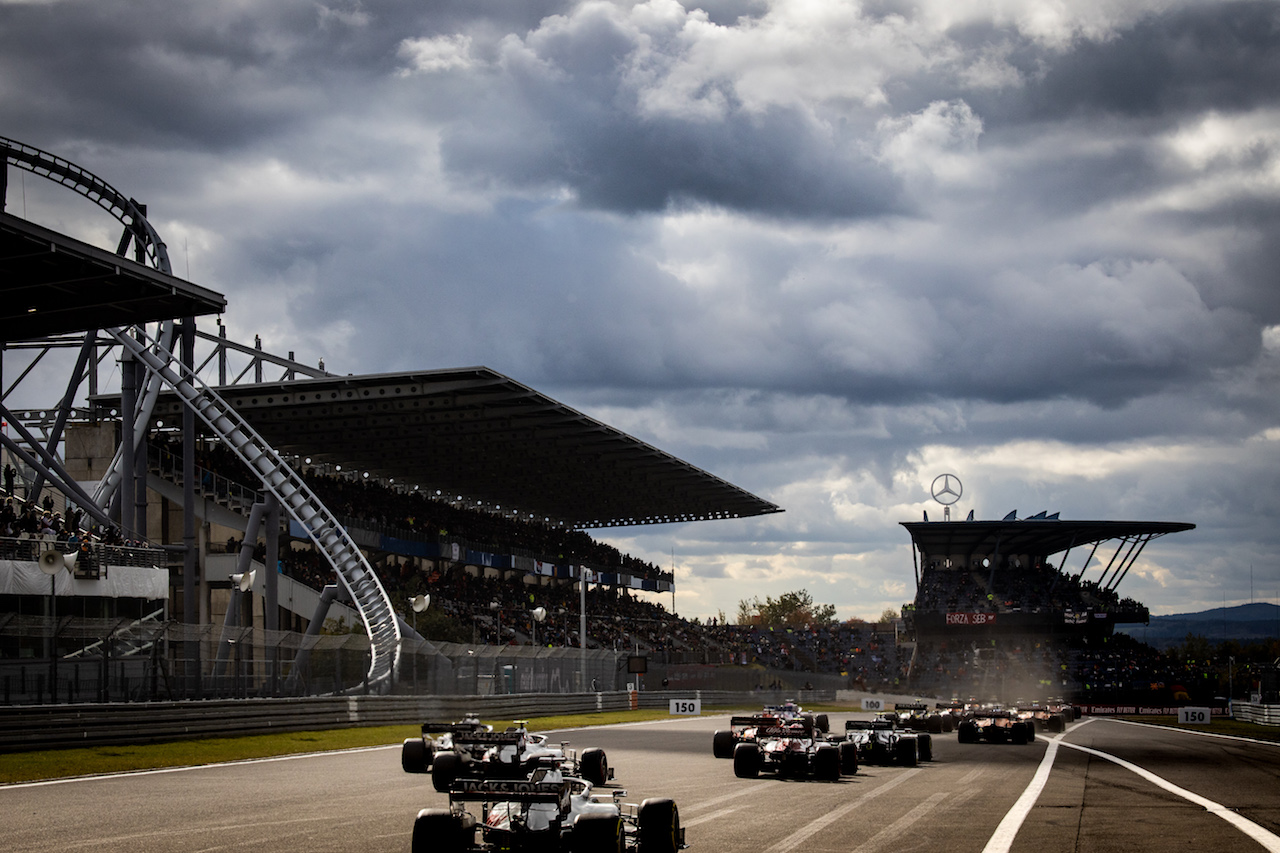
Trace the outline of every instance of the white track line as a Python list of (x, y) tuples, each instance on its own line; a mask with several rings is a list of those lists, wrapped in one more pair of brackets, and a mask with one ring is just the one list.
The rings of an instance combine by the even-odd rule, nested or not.
[(1001, 822), (985, 847), (983, 853), (1008, 853), (1019, 830), (1046, 784), (1059, 746), (1083, 752), (1114, 763), (1133, 772), (1156, 786), (1198, 805), (1229, 823), (1273, 853), (1280, 853), (1280, 837), (1229, 808), (1178, 786), (1137, 765), (1110, 754), (1063, 740), (1065, 734), (1093, 720), (1087, 720), (1049, 739), (1045, 755), (1030, 784)]
[(850, 812), (863, 806), (870, 800), (899, 785), (919, 773), (920, 769), (913, 769), (905, 772), (894, 779), (869, 791), (856, 799), (812, 821), (804, 827), (766, 850), (764, 853), (786, 853), (802, 845), (812, 836)]
[(1204, 808), (1209, 812), (1226, 821), (1273, 853), (1280, 853), (1280, 837), (1229, 808), (1178, 786), (1132, 763), (1101, 751), (1063, 741), (1061, 745), (1110, 761), (1135, 773), (1155, 785)]
[[(892, 839), (901, 839), (903, 832), (937, 807), (942, 800), (949, 796), (949, 792), (938, 792), (931, 795), (899, 819), (877, 833), (855, 849), (852, 853), (867, 853), (868, 851), (886, 849), (881, 846), (882, 842)], [(887, 845), (891, 847), (896, 845)]]
[(1048, 740), (1045, 754), (1031, 782), (1000, 823), (984, 848), (983, 853), (1008, 853), (1018, 832), (1048, 780), (1060, 741), (1065, 732)]

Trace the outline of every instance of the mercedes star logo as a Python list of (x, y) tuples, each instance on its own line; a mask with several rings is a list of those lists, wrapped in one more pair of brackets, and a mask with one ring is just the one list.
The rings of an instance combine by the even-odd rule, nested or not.
[(931, 488), (931, 495), (939, 503), (945, 506), (949, 506), (956, 503), (960, 498), (963, 492), (962, 483), (956, 475), (948, 473), (940, 475), (934, 479)]

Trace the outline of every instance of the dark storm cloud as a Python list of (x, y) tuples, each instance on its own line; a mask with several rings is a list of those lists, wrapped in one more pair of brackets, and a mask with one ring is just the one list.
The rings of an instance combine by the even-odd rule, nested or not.
[(397, 69), (396, 45), (409, 33), (450, 31), (476, 21), (502, 29), (527, 27), (569, 4), (558, 2), (455, 2), (403, 3), (392, 0), (345, 0), (328, 4), (297, 0), (260, 4), (197, 3), (177, 4), (163, 0), (112, 2), (108, 0), (70, 0), (66, 2), (0, 4), (0, 68), (7, 83), (0, 87), (0, 108), (5, 114), (22, 104), (25, 134), (52, 146), (77, 142), (68, 125), (94, 128), (94, 139), (122, 144), (224, 151), (269, 140), (281, 131), (330, 110), (341, 111)]
[(124, 2), (0, 3), (0, 133), (65, 155), (149, 204), (179, 266), (189, 259), (194, 281), (229, 294), (231, 334), (351, 373), (486, 364), (787, 508), (779, 517), (642, 530), (626, 550), (664, 563), (672, 545), (690, 556), (687, 588), (708, 615), (746, 595), (840, 586), (842, 615), (872, 615), (906, 600), (911, 557), (899, 521), (919, 518), (935, 473), (958, 470), (980, 518), (1058, 509), (1067, 517), (1168, 518), (1202, 523), (1205, 535), (1133, 577), (1154, 604), (1183, 599), (1202, 568), (1244, 558), (1275, 561), (1280, 365), (1278, 62), (1275, 4), (1151, 0), (1130, 3), (756, 2), (673, 3), (347, 2)]
[(897, 181), (869, 158), (850, 157), (819, 136), (794, 111), (780, 110), (753, 117), (736, 112), (715, 125), (671, 119), (642, 118), (633, 111), (617, 111), (609, 104), (616, 96), (610, 91), (602, 101), (577, 102), (558, 113), (539, 136), (539, 148), (528, 152), (528, 140), (496, 131), (500, 119), (448, 133), (443, 148), (447, 166), (466, 175), (502, 176), (516, 186), (556, 184), (571, 187), (583, 206), (627, 213), (654, 213), (670, 207), (707, 204), (764, 215), (853, 218), (906, 212)]
[(1208, 110), (1239, 111), (1280, 102), (1280, 7), (1271, 2), (1245, 2), (1182, 9), (1166, 15), (1150, 16), (1114, 39), (1080, 41), (1028, 88), (1025, 101), (1030, 117), (1038, 119), (1111, 112), (1126, 117), (1162, 117), (1175, 120), (1178, 116)]

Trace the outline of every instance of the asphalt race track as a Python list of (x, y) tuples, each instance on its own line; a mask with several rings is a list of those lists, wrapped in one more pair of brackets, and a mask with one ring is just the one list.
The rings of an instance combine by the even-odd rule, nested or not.
[[(728, 717), (702, 717), (563, 732), (558, 737), (578, 748), (603, 746), (630, 803), (655, 795), (674, 798), (692, 851), (735, 853), (926, 851), (933, 853), (1109, 851), (1280, 851), (1280, 746), (1093, 718), (1077, 721), (1055, 742), (1045, 733), (1026, 746), (957, 743), (954, 735), (934, 735), (934, 761), (916, 768), (866, 767), (839, 782), (735, 778), (731, 762), (712, 757), (712, 731), (727, 727)], [(0, 821), (4, 848), (13, 851), (82, 851), (86, 853), (234, 851), (312, 853), (319, 851), (409, 851), (413, 819), (419, 808), (448, 802), (431, 787), (430, 776), (402, 773), (399, 746), (207, 767), (0, 787)], [(845, 717), (832, 714), (832, 730), (841, 732)]]

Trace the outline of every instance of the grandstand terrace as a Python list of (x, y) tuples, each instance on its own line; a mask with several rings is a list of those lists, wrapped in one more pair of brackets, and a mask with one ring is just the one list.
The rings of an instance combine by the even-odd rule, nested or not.
[[(1193, 524), (1177, 522), (1068, 521), (1043, 513), (1025, 520), (1011, 515), (999, 521), (927, 521), (902, 524), (911, 533), (917, 586), (916, 598), (903, 606), (904, 628), (913, 640), (909, 683), (915, 690), (1013, 702), (1015, 697), (1073, 696), (1079, 701), (1153, 691), (1172, 692), (1171, 684), (1189, 680), (1158, 653), (1113, 630), (1117, 624), (1146, 623), (1149, 611), (1140, 603), (1120, 593), (1118, 587), (1146, 545), (1155, 538), (1195, 528)], [(1073, 558), (1081, 568), (1067, 570)], [(1086, 570), (1097, 572), (1086, 580)]]

